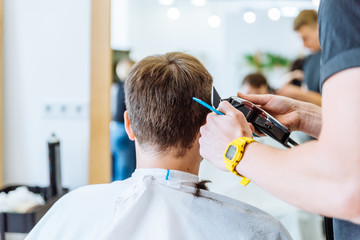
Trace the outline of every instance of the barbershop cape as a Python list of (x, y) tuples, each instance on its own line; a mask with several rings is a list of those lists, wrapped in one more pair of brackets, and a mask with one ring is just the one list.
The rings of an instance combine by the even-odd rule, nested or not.
[(292, 239), (281, 223), (266, 213), (254, 207), (227, 197), (204, 190), (200, 190), (200, 196), (196, 198), (194, 184), (199, 181), (198, 176), (179, 171), (162, 169), (137, 169), (130, 179), (106, 184), (85, 186), (69, 193), (59, 200), (55, 204), (27, 236), (26, 240), (89, 240), (93, 239), (104, 240), (142, 240), (146, 239), (153, 240), (187, 240), (236, 239), (253, 240), (269, 239), (273, 240)]

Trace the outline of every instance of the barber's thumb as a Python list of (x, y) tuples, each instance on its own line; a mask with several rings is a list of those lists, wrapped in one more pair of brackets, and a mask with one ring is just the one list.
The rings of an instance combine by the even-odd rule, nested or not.
[(237, 110), (227, 101), (221, 101), (219, 105), (218, 110), (226, 115), (233, 115)]

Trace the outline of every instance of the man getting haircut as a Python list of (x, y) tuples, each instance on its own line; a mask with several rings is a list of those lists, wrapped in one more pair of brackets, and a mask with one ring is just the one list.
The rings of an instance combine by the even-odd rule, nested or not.
[(241, 202), (198, 188), (203, 187), (197, 175), (202, 158), (199, 153), (200, 126), (206, 122), (207, 109), (192, 101), (193, 96), (210, 103), (212, 78), (206, 69), (196, 58), (184, 53), (176, 52), (147, 57), (137, 63), (130, 72), (125, 84), (125, 94), (127, 110), (124, 115), (126, 128), (129, 138), (135, 141), (137, 164), (137, 169), (129, 179), (108, 184), (86, 186), (71, 192), (58, 201), (54, 206), (35, 227), (26, 239), (65, 239), (99, 239), (103, 240), (118, 239), (164, 239), (291, 239), (284, 227), (274, 218), (260, 210)]

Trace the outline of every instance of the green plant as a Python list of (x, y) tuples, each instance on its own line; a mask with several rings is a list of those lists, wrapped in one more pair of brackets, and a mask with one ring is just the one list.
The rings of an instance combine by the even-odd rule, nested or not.
[(264, 53), (258, 52), (254, 54), (246, 54), (244, 57), (246, 61), (246, 63), (252, 67), (254, 67), (258, 72), (262, 72), (265, 70), (270, 70), (274, 68), (275, 67), (288, 67), (291, 61), (287, 58), (277, 54), (269, 53), (270, 52)]

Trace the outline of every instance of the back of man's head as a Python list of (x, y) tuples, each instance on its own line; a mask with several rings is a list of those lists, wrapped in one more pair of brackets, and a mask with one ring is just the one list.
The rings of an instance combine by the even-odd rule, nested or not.
[(296, 18), (294, 19), (293, 26), (294, 31), (298, 31), (302, 26), (307, 26), (311, 27), (316, 28), (318, 24), (317, 19), (317, 11), (313, 10), (302, 10)]
[(206, 108), (194, 102), (191, 97), (196, 97), (210, 104), (211, 98), (212, 77), (201, 63), (195, 58), (187, 54), (176, 52), (147, 57), (137, 63), (130, 72), (125, 84), (125, 91), (126, 105), (129, 115), (132, 130), (139, 145), (143, 148), (150, 148), (159, 151), (176, 150), (179, 157), (185, 155), (186, 151), (192, 147), (198, 135), (200, 127), (205, 123), (207, 113), (210, 112)]

